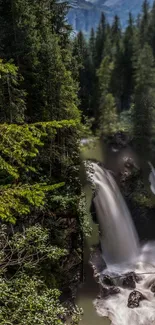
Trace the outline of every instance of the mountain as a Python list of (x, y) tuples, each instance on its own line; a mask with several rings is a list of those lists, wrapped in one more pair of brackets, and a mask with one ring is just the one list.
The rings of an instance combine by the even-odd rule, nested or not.
[[(116, 13), (120, 17), (122, 26), (123, 28), (127, 24), (128, 16), (129, 12), (132, 12), (133, 16), (136, 18), (141, 11), (142, 3), (143, 5), (143, 0), (87, 0), (69, 0), (70, 10), (68, 15), (68, 19), (69, 23), (73, 26), (74, 31), (77, 32), (80, 30), (88, 34), (93, 26), (96, 30), (102, 11), (106, 14), (107, 18), (110, 23), (112, 22), (113, 18)], [(149, 4), (152, 5), (154, 0), (149, 0)]]

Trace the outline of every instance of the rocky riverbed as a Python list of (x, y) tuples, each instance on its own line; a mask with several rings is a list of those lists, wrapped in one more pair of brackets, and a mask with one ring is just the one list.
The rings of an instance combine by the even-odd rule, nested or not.
[[(141, 257), (135, 266), (129, 267), (129, 266), (117, 272), (115, 267), (115, 270), (106, 269), (103, 260), (101, 251), (99, 247), (95, 247), (90, 259), (90, 263), (93, 269), (95, 279), (98, 284), (99, 293), (94, 303), (98, 315), (102, 316), (108, 316), (112, 323), (114, 325), (151, 325), (155, 324), (155, 316), (154, 312), (155, 308), (155, 266), (152, 264), (143, 262), (143, 258), (147, 249), (143, 249)], [(130, 270), (133, 268), (134, 271)]]

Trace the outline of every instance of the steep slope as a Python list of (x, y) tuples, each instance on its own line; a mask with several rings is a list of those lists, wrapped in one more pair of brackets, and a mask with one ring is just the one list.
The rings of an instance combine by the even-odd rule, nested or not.
[[(110, 23), (111, 23), (115, 14), (119, 15), (121, 22), (122, 26), (125, 26), (127, 22), (129, 12), (132, 12), (133, 16), (135, 17), (140, 13), (143, 2), (143, 0), (87, 0), (70, 0), (69, 2), (71, 7), (68, 16), (69, 23), (72, 25), (75, 32), (82, 30), (86, 33), (90, 33), (89, 32), (92, 26), (96, 29), (102, 11), (104, 11)], [(149, 0), (150, 5), (153, 5), (153, 0)]]

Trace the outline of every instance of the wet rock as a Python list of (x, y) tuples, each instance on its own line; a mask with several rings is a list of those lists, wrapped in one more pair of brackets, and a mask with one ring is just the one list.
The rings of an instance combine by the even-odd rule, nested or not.
[(100, 280), (103, 285), (110, 286), (114, 286), (115, 284), (113, 279), (108, 275), (102, 275), (100, 278)]
[(155, 293), (155, 284), (154, 282), (151, 286), (151, 292)]
[(108, 288), (104, 286), (100, 286), (100, 297), (101, 299), (106, 298), (107, 298), (112, 295), (115, 295), (120, 293), (120, 289), (119, 288), (114, 286), (109, 288)]
[(137, 283), (142, 279), (137, 275), (135, 274), (137, 273), (131, 272), (126, 274), (125, 275), (123, 278), (122, 282), (122, 286), (125, 288), (131, 289), (135, 289), (136, 287), (136, 281)]
[(134, 290), (134, 291), (130, 293), (128, 300), (128, 305), (126, 305), (130, 308), (135, 308), (139, 307), (140, 300), (141, 301), (146, 299), (146, 298), (141, 292)]
[(98, 279), (99, 279), (100, 275), (100, 273), (104, 270), (106, 266), (102, 256), (101, 248), (100, 245), (95, 246), (97, 247), (94, 246), (94, 250), (91, 254), (89, 263), (93, 269), (94, 273), (94, 277)]
[(122, 284), (122, 286), (125, 288), (131, 289), (135, 289), (136, 287), (135, 279), (133, 275), (134, 274), (129, 274), (123, 279)]
[(138, 283), (144, 278), (142, 276), (138, 275), (134, 272), (133, 272), (135, 279), (136, 283)]

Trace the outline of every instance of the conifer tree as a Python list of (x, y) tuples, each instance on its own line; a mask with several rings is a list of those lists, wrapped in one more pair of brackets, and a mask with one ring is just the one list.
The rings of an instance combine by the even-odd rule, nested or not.
[(73, 81), (72, 72), (72, 64), (71, 51), (69, 45), (69, 31), (65, 19), (67, 7), (66, 3), (59, 3), (55, 0), (48, 0), (40, 2), (25, 0), (25, 2), (20, 0), (7, 0), (7, 5), (4, 0), (0, 1), (0, 28), (1, 32), (0, 39), (1, 46), (0, 57), (7, 59), (14, 59), (19, 69), (19, 71), (24, 78), (24, 82), (23, 86), (27, 93), (27, 115), (30, 121), (46, 120), (53, 119), (70, 118), (78, 115), (76, 108), (77, 102), (77, 84)]
[(23, 123), (24, 121), (24, 115), (26, 108), (26, 95), (25, 91), (21, 88), (22, 79), (18, 72), (18, 69), (14, 64), (10, 63), (4, 63), (3, 60), (0, 60), (0, 123), (5, 123), (3, 122), (12, 123)]
[(95, 33), (93, 27), (91, 30), (89, 41), (89, 47), (91, 62), (92, 62), (92, 66), (95, 68), (95, 59), (96, 55), (95, 40)]
[(150, 46), (152, 47), (154, 56), (155, 56), (155, 23), (154, 25), (155, 19), (155, 1), (154, 1), (152, 9), (150, 13), (150, 17), (148, 31), (148, 41)]
[[(92, 104), (93, 88), (95, 76), (95, 70), (93, 65), (93, 61), (92, 55), (94, 54), (89, 51), (89, 45), (86, 41), (84, 36), (82, 32), (79, 32), (77, 36), (74, 41), (73, 52), (74, 56), (76, 56), (76, 58), (79, 64), (79, 90), (80, 108), (84, 115), (91, 117), (93, 113), (92, 110)], [(92, 52), (93, 50), (93, 43), (92, 44)], [(92, 41), (93, 42), (93, 38)]]
[(113, 46), (113, 48), (114, 46), (116, 51), (117, 49), (118, 47), (119, 49), (119, 45), (121, 37), (121, 29), (120, 20), (118, 16), (116, 15), (115, 15), (111, 29), (112, 40)]
[(137, 148), (140, 152), (142, 150), (149, 154), (150, 147), (151, 141), (153, 134), (154, 113), (155, 105), (155, 65), (152, 50), (148, 44), (146, 43), (141, 51), (140, 51), (136, 61), (134, 61), (135, 77), (135, 83), (134, 106), (134, 113), (133, 117), (134, 127), (134, 134), (136, 142)]
[(147, 41), (148, 43), (148, 32), (150, 16), (149, 9), (149, 5), (148, 0), (144, 0), (144, 2), (142, 8), (142, 16), (140, 24), (140, 37), (142, 47)]
[(97, 72), (98, 77), (99, 79), (100, 99), (99, 109), (98, 116), (98, 123), (100, 131), (103, 134), (109, 134), (113, 132), (116, 126), (117, 120), (117, 116), (116, 109), (115, 100), (113, 96), (110, 92), (110, 84), (112, 76), (112, 72), (114, 68), (114, 64), (111, 61), (110, 57), (106, 56), (102, 61), (100, 67)]
[(131, 97), (133, 93), (133, 62), (134, 46), (135, 34), (136, 32), (132, 15), (130, 12), (129, 17), (128, 25), (125, 31), (123, 39), (123, 58), (122, 62), (123, 68), (123, 85), (122, 104), (122, 110), (127, 109), (130, 107), (131, 101)]
[(104, 51), (104, 47), (106, 39), (106, 18), (103, 12), (101, 15), (101, 18), (97, 29), (96, 36), (96, 67), (97, 68), (99, 67), (103, 58)]

